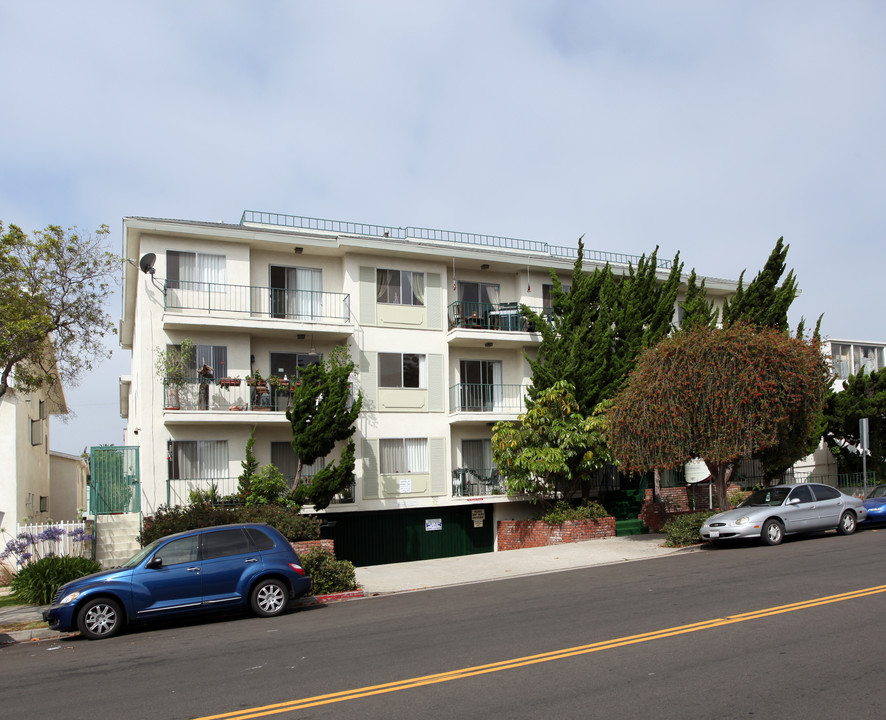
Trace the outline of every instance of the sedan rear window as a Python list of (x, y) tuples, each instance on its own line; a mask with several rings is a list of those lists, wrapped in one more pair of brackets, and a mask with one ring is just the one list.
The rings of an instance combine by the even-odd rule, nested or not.
[(816, 497), (818, 500), (835, 499), (840, 497), (840, 492), (835, 488), (825, 485), (811, 485)]

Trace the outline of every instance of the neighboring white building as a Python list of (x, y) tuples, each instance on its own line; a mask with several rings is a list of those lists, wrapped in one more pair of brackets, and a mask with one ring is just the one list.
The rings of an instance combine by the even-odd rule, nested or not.
[(51, 477), (51, 454), (49, 448), (49, 416), (55, 414), (63, 414), (68, 412), (62, 387), (56, 386), (51, 391), (46, 389), (27, 394), (10, 387), (0, 402), (0, 456), (4, 460), (0, 464), (0, 527), (13, 537), (16, 532), (16, 524), (35, 523), (64, 519), (55, 514)]
[(856, 341), (837, 339), (831, 339), (827, 341), (832, 369), (835, 375), (835, 389), (842, 389), (842, 383), (851, 376), (856, 375), (863, 369), (868, 374), (880, 370), (884, 367), (884, 351), (886, 344), (882, 343)]
[[(538, 242), (434, 230), (354, 224), (248, 211), (237, 225), (129, 217), (123, 223), (123, 248), (126, 259), (121, 345), (132, 352), (132, 374), (121, 379), (121, 415), (128, 420), (124, 444), (139, 447), (143, 514), (151, 514), (162, 504), (187, 504), (189, 491), (215, 484), (222, 495), (235, 492), (249, 433), (256, 428), (255, 452), (260, 464), (273, 463), (289, 476), (296, 466), (285, 409), (287, 392), (246, 385), (245, 378), (254, 372), (296, 382), (300, 368), (339, 345), (348, 346), (360, 372), (355, 381), (366, 397), (356, 433), (356, 486), (325, 512), (337, 521), (336, 542), (379, 544), (389, 541), (406, 551), (380, 551), (378, 557), (440, 556), (492, 549), (494, 520), (527, 516), (527, 503), (503, 494), (490, 455), (491, 428), (495, 421), (519, 417), (531, 372), (523, 353), (535, 354), (541, 337), (518, 316), (519, 303), (542, 309), (550, 303), (550, 267), (568, 284), (577, 250)], [(155, 354), (190, 337), (197, 347), (196, 366), (182, 389), (167, 388), (155, 371)], [(589, 271), (606, 262), (622, 272), (639, 257), (586, 251), (585, 268)], [(735, 289), (735, 282), (706, 278), (707, 293), (718, 304)], [(204, 364), (212, 366), (213, 379), (202, 386), (196, 370)], [(661, 278), (667, 277), (669, 262), (659, 260)]]

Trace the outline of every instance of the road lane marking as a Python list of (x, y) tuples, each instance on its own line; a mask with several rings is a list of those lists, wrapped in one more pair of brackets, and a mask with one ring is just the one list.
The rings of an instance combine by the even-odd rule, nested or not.
[(527, 666), (676, 636), (807, 609), (865, 597), (886, 592), (886, 584), (840, 594), (798, 602), (700, 622), (543, 653), (387, 683), (220, 714), (201, 717), (194, 720), (246, 720), (377, 695), (478, 676)]

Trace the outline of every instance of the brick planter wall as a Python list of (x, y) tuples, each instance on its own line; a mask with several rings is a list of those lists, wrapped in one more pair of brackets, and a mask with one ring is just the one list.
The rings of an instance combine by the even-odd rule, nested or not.
[(290, 543), (294, 550), (300, 555), (308, 552), (315, 547), (322, 547), (328, 550), (334, 554), (334, 539), (321, 539), (319, 540), (313, 540), (292, 542)]
[[(661, 502), (652, 503), (653, 490), (650, 488), (645, 491), (645, 498), (640, 517), (651, 532), (659, 532), (667, 520), (673, 516), (708, 510), (708, 485), (700, 485), (666, 488), (661, 488)], [(727, 494), (731, 495), (736, 492), (742, 492), (745, 498), (751, 491), (742, 491), (739, 485), (729, 483), (727, 487)], [(690, 496), (692, 497), (695, 510), (690, 509)]]
[(539, 521), (523, 520), (499, 521), (497, 525), (497, 539), (499, 551), (563, 544), (615, 536), (615, 520), (612, 516), (598, 520), (587, 520), (567, 522), (560, 524), (550, 524)]

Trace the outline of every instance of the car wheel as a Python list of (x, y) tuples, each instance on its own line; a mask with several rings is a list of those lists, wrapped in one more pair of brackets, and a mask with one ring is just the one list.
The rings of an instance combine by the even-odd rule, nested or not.
[(288, 601), (288, 589), (284, 582), (276, 579), (269, 579), (259, 582), (253, 589), (251, 595), (251, 607), (256, 614), (263, 617), (271, 617), (281, 614), (286, 608)]
[(784, 537), (784, 529), (781, 523), (775, 519), (769, 519), (763, 525), (761, 533), (761, 540), (766, 544), (772, 546), (780, 544)]
[(857, 527), (857, 521), (854, 513), (847, 511), (841, 515), (837, 528), (837, 532), (841, 535), (849, 535), (854, 533)]
[(117, 634), (123, 626), (123, 613), (119, 604), (114, 600), (107, 598), (98, 598), (86, 602), (80, 610), (77, 617), (77, 623), (80, 633), (88, 639), (93, 640), (108, 638)]

